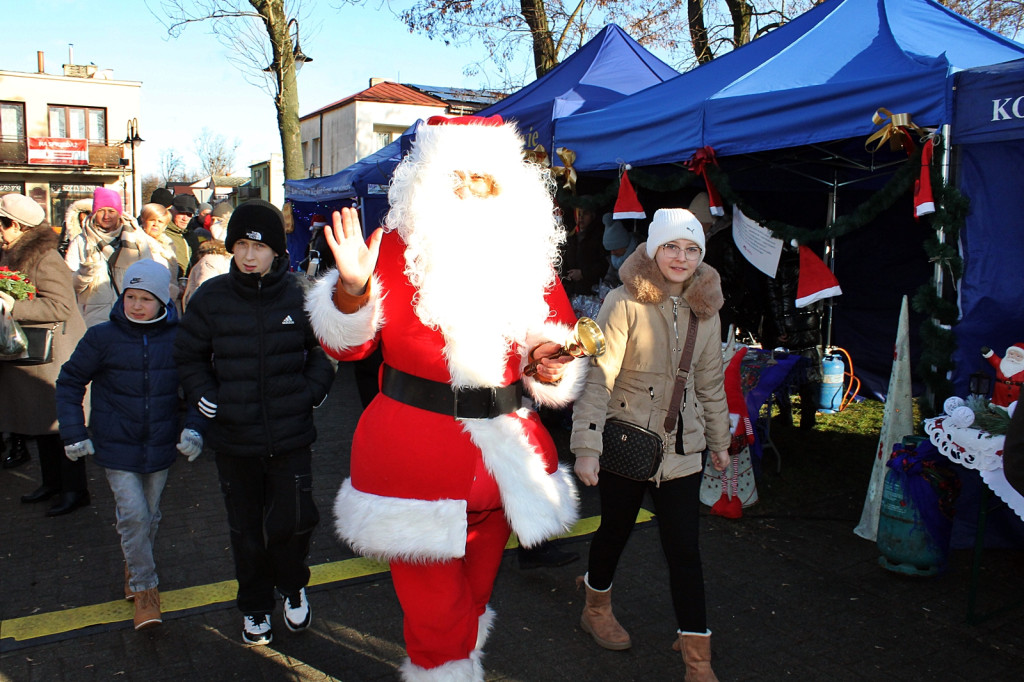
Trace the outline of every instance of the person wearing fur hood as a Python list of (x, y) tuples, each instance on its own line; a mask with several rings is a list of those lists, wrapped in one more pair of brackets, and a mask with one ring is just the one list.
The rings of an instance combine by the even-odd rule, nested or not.
[[(710, 648), (698, 538), (702, 452), (709, 451), (716, 469), (723, 471), (729, 462), (730, 427), (724, 382), (719, 311), (724, 302), (718, 273), (702, 261), (706, 249), (702, 225), (687, 209), (658, 209), (650, 225), (648, 242), (640, 245), (619, 269), (623, 285), (607, 294), (597, 320), (605, 335), (607, 352), (593, 360), (584, 391), (575, 404), (570, 448), (576, 457), (575, 471), (584, 485), (600, 487), (601, 524), (592, 540), (587, 574), (579, 580), (586, 585), (586, 601), (580, 625), (601, 647), (617, 650), (631, 648), (631, 639), (611, 612), (612, 577), (646, 492), (651, 492), (669, 570), (670, 593), (677, 621), (677, 641), (672, 647), (682, 651), (687, 682), (708, 682), (716, 679), (710, 665)], [(666, 444), (661, 465), (650, 481), (635, 481), (601, 469), (602, 435), (607, 419), (619, 419), (659, 433)], [(663, 433), (692, 314), (698, 321), (692, 360), (675, 431)]]
[[(75, 291), (81, 313), (89, 327), (109, 320), (110, 312), (121, 293), (124, 274), (129, 266), (140, 260), (156, 258), (157, 245), (138, 225), (135, 219), (123, 212), (121, 199), (117, 192), (103, 187), (94, 189), (93, 212), (82, 227), (82, 231), (69, 244), (64, 260), (72, 271)], [(171, 276), (176, 279), (176, 272)]]
[[(403, 609), (407, 660), (402, 667), (403, 680), (483, 680), (483, 647), (495, 615), (488, 603), (511, 527), (524, 547), (534, 546), (569, 529), (577, 518), (577, 496), (571, 473), (558, 467), (556, 446), (534, 410), (522, 407), (525, 393), (544, 406), (564, 406), (578, 395), (586, 369), (585, 359), (553, 358), (576, 321), (554, 266), (564, 234), (552, 208), (551, 185), (543, 169), (523, 159), (523, 140), (514, 126), (495, 117), (452, 122), (433, 119), (419, 129), (412, 151), (395, 170), (390, 187), (387, 225), (364, 242), (355, 209), (336, 212), (325, 230), (336, 264), (306, 295), (312, 325), (328, 354), (340, 360), (364, 359), (379, 345), (383, 352), (382, 389), (363, 413), (352, 440), (351, 477), (343, 483), (334, 507), (338, 534), (358, 552), (389, 562), (394, 586)], [(530, 359), (541, 359), (536, 376), (523, 376)]]
[[(9, 194), (0, 198), (0, 265), (24, 273), (37, 289), (32, 299), (14, 301), (5, 299), (0, 305), (8, 308), (13, 318), (26, 328), (53, 329), (52, 362), (33, 365), (18, 365), (11, 362), (0, 362), (0, 383), (7, 397), (0, 408), (0, 432), (13, 432), (35, 438), (39, 455), (42, 482), (36, 490), (21, 497), (23, 503), (37, 503), (56, 497), (56, 502), (46, 513), (52, 517), (66, 514), (89, 503), (85, 462), (71, 462), (64, 457), (63, 443), (58, 431), (55, 385), (62, 365), (70, 356), (87, 329), (76, 304), (71, 275), (57, 251), (59, 237), (46, 222), (43, 209), (28, 196)], [(84, 416), (89, 417), (88, 401)]]

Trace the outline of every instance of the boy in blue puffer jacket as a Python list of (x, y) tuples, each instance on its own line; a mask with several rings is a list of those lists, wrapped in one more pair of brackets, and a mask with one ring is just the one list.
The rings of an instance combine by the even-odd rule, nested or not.
[[(93, 453), (97, 464), (103, 466), (116, 503), (117, 526), (125, 559), (125, 597), (135, 602), (134, 626), (136, 630), (162, 623), (153, 545), (161, 515), (159, 503), (177, 449), (192, 462), (202, 451), (202, 419), (193, 408), (186, 417), (184, 429), (178, 437), (179, 378), (172, 352), (179, 318), (171, 302), (168, 268), (151, 260), (140, 260), (129, 267), (123, 280), (124, 290), (111, 312), (109, 321), (90, 328), (60, 371), (56, 386), (58, 422), (67, 457), (73, 461)], [(92, 385), (91, 440), (84, 421), (83, 400), (90, 381)]]

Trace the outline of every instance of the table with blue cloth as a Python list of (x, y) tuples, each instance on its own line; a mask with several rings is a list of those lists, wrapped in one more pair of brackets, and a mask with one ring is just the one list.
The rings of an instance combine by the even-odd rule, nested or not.
[(777, 471), (781, 471), (781, 455), (772, 442), (770, 434), (771, 412), (771, 399), (773, 395), (785, 395), (786, 401), (792, 388), (803, 380), (806, 373), (807, 359), (800, 355), (753, 348), (749, 348), (741, 363), (741, 385), (749, 415), (755, 426), (755, 441), (751, 446), (752, 460), (755, 472), (759, 476), (764, 449), (770, 449), (775, 453), (777, 460)]

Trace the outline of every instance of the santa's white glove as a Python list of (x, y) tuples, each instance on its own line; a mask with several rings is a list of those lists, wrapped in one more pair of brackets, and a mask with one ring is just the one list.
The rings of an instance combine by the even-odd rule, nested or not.
[(197, 405), (198, 411), (206, 417), (212, 419), (216, 417), (217, 409), (217, 404), (211, 402), (204, 397), (199, 400)]
[(201, 453), (203, 448), (203, 438), (199, 433), (192, 429), (185, 428), (180, 435), (180, 440), (176, 447), (182, 455), (187, 457), (189, 462), (193, 462)]
[(95, 453), (94, 447), (90, 438), (76, 443), (65, 445), (65, 453), (68, 459), (74, 462), (87, 455), (91, 455)]
[(5, 308), (9, 312), (13, 310), (15, 303), (15, 299), (11, 296), (5, 292), (0, 291), (0, 312)]

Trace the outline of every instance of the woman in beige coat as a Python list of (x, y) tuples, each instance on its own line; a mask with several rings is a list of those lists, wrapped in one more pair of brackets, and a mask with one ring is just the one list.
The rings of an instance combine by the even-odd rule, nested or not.
[[(575, 403), (571, 448), (576, 458), (575, 473), (586, 486), (599, 485), (601, 501), (601, 524), (591, 543), (588, 572), (582, 579), (586, 586), (586, 603), (580, 625), (602, 648), (629, 649), (631, 638), (616, 620), (611, 610), (611, 584), (617, 564), (646, 492), (652, 495), (664, 552), (668, 560), (671, 595), (677, 621), (677, 640), (673, 647), (683, 652), (687, 682), (716, 681), (710, 662), (710, 632), (707, 628), (703, 579), (698, 543), (701, 454), (710, 449), (714, 467), (723, 471), (729, 462), (730, 429), (724, 385), (718, 311), (723, 302), (719, 276), (712, 267), (702, 264), (705, 244), (701, 223), (685, 209), (658, 210), (650, 226), (648, 242), (639, 246), (619, 269), (623, 285), (608, 294), (597, 319), (606, 337), (607, 352), (593, 361), (583, 395)], [(621, 419), (662, 434), (665, 444), (663, 463), (650, 481), (635, 481), (601, 470), (602, 434), (607, 419)], [(676, 430), (664, 434), (664, 424), (686, 338), (690, 313), (699, 321), (688, 381)]]
[(56, 501), (47, 512), (48, 516), (63, 515), (90, 503), (84, 461), (72, 462), (65, 457), (63, 443), (58, 432), (56, 413), (55, 385), (61, 366), (70, 356), (85, 331), (85, 325), (77, 307), (72, 282), (72, 275), (57, 250), (60, 236), (45, 223), (43, 209), (30, 198), (15, 193), (0, 197), (0, 265), (23, 272), (36, 287), (35, 297), (31, 300), (5, 301), (12, 309), (12, 317), (26, 328), (53, 328), (52, 362), (35, 365), (20, 365), (0, 361), (0, 383), (6, 396), (0, 408), (0, 431), (10, 431), (34, 437), (39, 451), (42, 485), (20, 499), (26, 503), (42, 502), (56, 496)]

